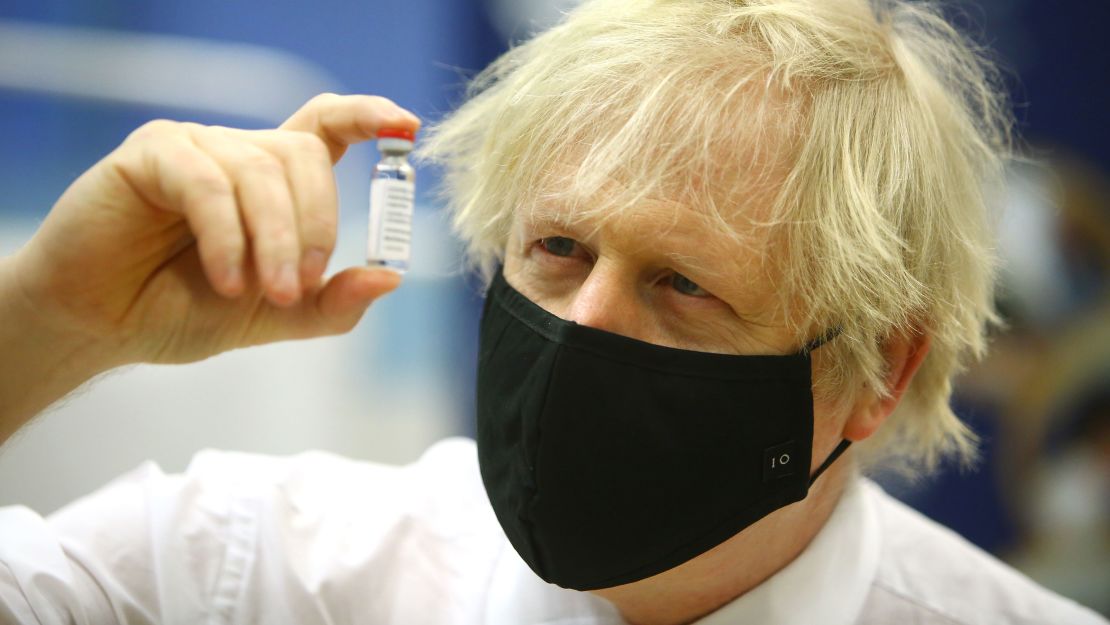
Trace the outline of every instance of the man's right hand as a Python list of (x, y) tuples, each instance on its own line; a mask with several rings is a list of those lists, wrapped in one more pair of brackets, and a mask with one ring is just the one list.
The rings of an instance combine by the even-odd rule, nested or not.
[(253, 131), (162, 121), (148, 123), (131, 134), (122, 145), (80, 177), (63, 194), (34, 238), (15, 256), (13, 275), (44, 320), (60, 329), (102, 339), (116, 362), (188, 362), (247, 345), (345, 332), (355, 325), (373, 299), (396, 287), (400, 278), (391, 272), (360, 267), (348, 269), (319, 284), (336, 239), (337, 197), (332, 166), (350, 144), (372, 138), (384, 126), (418, 129), (418, 119), (382, 97), (322, 95), (310, 101), (277, 130)]
[(0, 261), (0, 442), (39, 411), (91, 376), (118, 365), (139, 362), (172, 363), (196, 361), (230, 349), (276, 341), (342, 333), (353, 328), (373, 300), (399, 285), (399, 276), (389, 270), (351, 267), (322, 282), (322, 276), (336, 240), (337, 196), (332, 166), (351, 144), (373, 138), (382, 126), (417, 130), (420, 121), (385, 98), (327, 95), (312, 99), (277, 129), (254, 131), (163, 121), (147, 123), (67, 188), (33, 238), (14, 255)]

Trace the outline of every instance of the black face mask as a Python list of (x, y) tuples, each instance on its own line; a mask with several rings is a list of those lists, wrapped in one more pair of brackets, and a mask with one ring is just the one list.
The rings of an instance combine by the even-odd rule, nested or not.
[(738, 356), (689, 351), (654, 345), (559, 319), (514, 290), (499, 272), (488, 293), (481, 326), (477, 397), (477, 443), (482, 478), (493, 508), (509, 540), (527, 564), (545, 581), (582, 591), (634, 582), (670, 569), (714, 547), (775, 510), (805, 498), (812, 481), (848, 447), (844, 440), (811, 478), (809, 474), (813, 432), (810, 351), (828, 339), (824, 338), (788, 356)]

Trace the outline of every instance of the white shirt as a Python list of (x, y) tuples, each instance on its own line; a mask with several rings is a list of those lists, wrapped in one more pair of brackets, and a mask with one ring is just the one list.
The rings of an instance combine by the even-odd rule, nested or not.
[[(22, 507), (0, 508), (0, 623), (335, 624), (596, 625), (624, 623), (612, 605), (594, 595), (559, 588), (537, 579), (510, 546), (491, 510), (479, 477), (475, 446), (467, 439), (451, 439), (431, 447), (417, 463), (394, 468), (315, 452), (284, 458), (217, 452), (200, 452), (183, 475), (166, 475), (149, 463), (45, 519)], [(701, 625), (761, 624), (1106, 624), (1100, 616), (1039, 586), (951, 532), (902, 505), (866, 479), (856, 479), (847, 490), (826, 525), (799, 557), (759, 586), (697, 622)]]

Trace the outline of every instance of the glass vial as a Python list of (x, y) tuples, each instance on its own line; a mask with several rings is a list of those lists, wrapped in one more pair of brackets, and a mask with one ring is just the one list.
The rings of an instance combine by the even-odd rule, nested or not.
[(411, 233), (414, 199), (415, 172), (406, 158), (413, 148), (414, 133), (408, 130), (385, 128), (378, 131), (377, 145), (382, 159), (373, 167), (370, 195), (367, 265), (387, 267), (402, 274), (408, 270), (411, 252)]

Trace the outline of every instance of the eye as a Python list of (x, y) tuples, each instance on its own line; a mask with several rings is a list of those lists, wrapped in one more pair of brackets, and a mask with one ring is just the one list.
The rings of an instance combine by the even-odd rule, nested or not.
[(547, 237), (540, 240), (539, 244), (546, 252), (555, 256), (564, 257), (571, 257), (576, 255), (576, 251), (580, 252), (578, 243), (573, 239), (557, 236), (555, 237)]
[(677, 291), (685, 295), (693, 297), (711, 297), (710, 293), (699, 286), (699, 285), (680, 274), (674, 273), (671, 279), (671, 286)]

